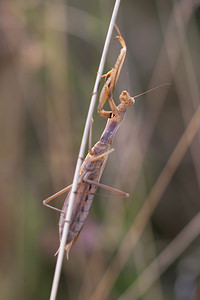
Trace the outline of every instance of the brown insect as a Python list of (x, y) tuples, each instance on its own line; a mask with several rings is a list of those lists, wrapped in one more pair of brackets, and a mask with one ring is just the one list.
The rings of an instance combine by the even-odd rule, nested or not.
[[(90, 207), (93, 201), (95, 193), (98, 187), (114, 192), (127, 198), (129, 194), (114, 188), (104, 185), (99, 182), (107, 160), (108, 156), (114, 149), (110, 148), (116, 132), (124, 118), (126, 111), (126, 107), (134, 104), (135, 102), (134, 98), (130, 96), (128, 92), (124, 90), (119, 97), (120, 103), (117, 107), (112, 96), (118, 77), (126, 55), (126, 44), (120, 33), (119, 29), (116, 27), (118, 34), (117, 38), (121, 44), (122, 48), (114, 66), (108, 73), (101, 77), (105, 77), (105, 82), (100, 95), (99, 99), (98, 112), (100, 116), (108, 119), (106, 126), (98, 142), (92, 147), (90, 141), (89, 153), (87, 155), (81, 166), (72, 214), (65, 250), (67, 251), (67, 259), (69, 256), (69, 252), (79, 235), (89, 212)], [(45, 205), (61, 212), (59, 223), (59, 229), (60, 239), (61, 239), (65, 221), (65, 219), (70, 197), (72, 185), (70, 185), (53, 195), (43, 201), (44, 205)], [(53, 207), (48, 204), (50, 201), (68, 190), (69, 192), (64, 203), (62, 210)], [(111, 110), (107, 111), (103, 110), (103, 107), (107, 99)], [(137, 97), (148, 92), (146, 92), (134, 97)], [(90, 135), (90, 140), (91, 142), (91, 133)]]

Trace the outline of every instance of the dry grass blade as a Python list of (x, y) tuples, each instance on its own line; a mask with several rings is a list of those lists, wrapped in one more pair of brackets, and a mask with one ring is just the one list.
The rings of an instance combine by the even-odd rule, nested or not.
[(71, 196), (65, 220), (66, 220), (64, 227), (61, 241), (55, 271), (52, 287), (50, 298), (50, 300), (55, 300), (56, 298), (59, 281), (64, 254), (68, 231), (72, 213), (73, 203), (75, 198), (75, 194), (77, 187), (78, 181), (78, 177), (84, 154), (87, 140), (91, 121), (93, 113), (97, 95), (99, 85), (104, 66), (105, 61), (110, 41), (118, 10), (120, 4), (120, 0), (116, 0), (111, 19), (102, 55), (94, 87), (86, 121), (85, 127), (82, 139), (78, 158), (75, 171), (72, 188)]
[[(189, 223), (168, 246), (164, 249), (150, 265), (144, 270), (140, 276), (118, 299), (119, 300), (138, 299), (138, 297), (142, 297), (145, 293), (160, 277), (164, 272), (183, 252), (194, 240), (199, 235), (200, 221), (200, 213), (198, 213)], [(139, 286), (139, 293), (137, 290)]]

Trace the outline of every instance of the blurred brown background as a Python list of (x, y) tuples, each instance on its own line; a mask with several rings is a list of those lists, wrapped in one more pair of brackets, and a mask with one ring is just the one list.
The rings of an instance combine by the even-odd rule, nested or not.
[[(100, 295), (96, 289), (130, 228), (134, 225), (134, 220), (159, 177), (170, 156), (199, 106), (200, 50), (200, 1), (188, 0), (152, 0), (126, 0), (121, 3), (117, 23), (127, 44), (127, 56), (114, 95), (116, 102), (122, 89), (127, 89), (133, 96), (162, 83), (172, 83), (136, 100), (135, 106), (128, 108), (127, 115), (114, 141), (115, 152), (110, 156), (101, 182), (131, 193), (129, 200), (103, 196), (104, 191), (99, 190), (78, 241), (70, 253), (70, 262), (65, 259), (57, 299), (170, 299), (174, 300), (199, 299), (200, 251), (200, 238), (190, 232), (191, 242), (184, 241), (176, 258), (172, 259), (155, 284), (145, 291), (146, 281), (140, 280), (136, 290), (134, 283), (146, 268), (172, 240), (177, 241), (176, 236), (200, 211), (200, 130), (195, 136), (186, 154), (177, 165), (174, 172), (158, 198), (159, 202), (136, 246), (131, 248), (131, 239), (126, 240), (130, 253), (124, 246), (116, 260), (115, 268), (110, 274), (110, 281), (100, 286)], [(57, 224), (60, 215), (42, 206), (42, 200), (72, 182), (73, 174), (90, 99), (114, 2), (105, 0), (93, 1), (21, 1), (2, 1), (0, 3), (0, 122), (1, 144), (0, 158), (1, 162), (0, 199), (0, 299), (48, 299), (56, 261), (54, 254), (59, 245)], [(105, 74), (113, 65), (121, 49), (113, 34), (105, 68)], [(97, 141), (105, 125), (105, 121), (94, 112), (93, 142)], [(57, 207), (62, 207), (63, 196), (54, 202)], [(124, 294), (129, 287), (129, 293)]]

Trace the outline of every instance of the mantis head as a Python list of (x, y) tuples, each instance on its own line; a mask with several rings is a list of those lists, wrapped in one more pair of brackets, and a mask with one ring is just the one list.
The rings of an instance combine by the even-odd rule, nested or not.
[(119, 98), (121, 103), (122, 104), (126, 106), (130, 106), (134, 104), (135, 102), (135, 101), (134, 97), (131, 97), (127, 91), (123, 90)]

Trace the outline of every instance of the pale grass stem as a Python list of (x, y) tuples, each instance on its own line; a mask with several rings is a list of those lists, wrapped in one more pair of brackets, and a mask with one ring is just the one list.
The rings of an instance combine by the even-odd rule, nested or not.
[(82, 162), (82, 157), (84, 157), (85, 149), (91, 122), (92, 117), (96, 101), (98, 89), (101, 78), (103, 71), (106, 58), (112, 34), (120, 3), (120, 0), (116, 0), (115, 3), (112, 15), (107, 34), (102, 54), (100, 62), (92, 95), (90, 104), (86, 121), (82, 139), (78, 157), (76, 166), (73, 180), (71, 196), (65, 220), (66, 220), (64, 227), (58, 255), (57, 260), (51, 291), (50, 300), (54, 300), (56, 299), (59, 282), (62, 265), (64, 254), (67, 237), (69, 229), (69, 226), (71, 218), (73, 205), (75, 197), (75, 193), (77, 188), (78, 178), (79, 173)]

